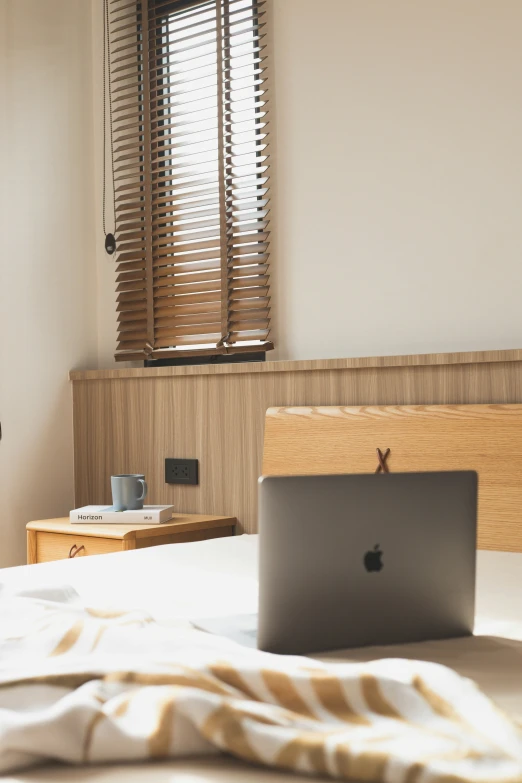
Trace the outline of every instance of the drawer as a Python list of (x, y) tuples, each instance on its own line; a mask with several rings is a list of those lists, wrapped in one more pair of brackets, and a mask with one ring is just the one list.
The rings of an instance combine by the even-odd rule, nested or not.
[(213, 539), (219, 537), (234, 536), (234, 526), (229, 526), (210, 529), (206, 529), (197, 531), (173, 534), (168, 534), (164, 536), (158, 536), (141, 538), (137, 538), (136, 543), (136, 548), (146, 548), (146, 547), (178, 543), (192, 542)]
[[(103, 554), (122, 551), (123, 547), (123, 540), (79, 535), (69, 535), (57, 533), (37, 531), (36, 536), (36, 563), (59, 560), (68, 558), (76, 551), (75, 557)], [(71, 549), (75, 546), (77, 550)]]

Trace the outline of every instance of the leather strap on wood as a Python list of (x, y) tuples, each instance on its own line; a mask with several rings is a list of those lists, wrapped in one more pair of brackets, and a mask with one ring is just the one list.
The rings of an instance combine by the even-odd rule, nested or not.
[(387, 448), (383, 455), (383, 453), (380, 448), (377, 448), (376, 451), (379, 464), (375, 471), (376, 474), (381, 472), (386, 473), (390, 473), (387, 463), (387, 458), (391, 452), (391, 448)]

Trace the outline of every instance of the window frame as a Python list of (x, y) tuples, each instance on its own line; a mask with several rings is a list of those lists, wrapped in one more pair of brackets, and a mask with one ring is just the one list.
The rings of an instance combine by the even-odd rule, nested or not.
[[(138, 22), (138, 51), (141, 45), (141, 61), (152, 65), (145, 71), (142, 64), (142, 80), (138, 77), (141, 99), (140, 103), (142, 146), (140, 181), (145, 224), (146, 250), (145, 269), (146, 289), (146, 324), (147, 338), (142, 351), (118, 351), (116, 361), (144, 360), (148, 367), (158, 363), (180, 364), (229, 361), (263, 360), (267, 351), (274, 347), (270, 335), (270, 289), (266, 298), (266, 339), (249, 343), (245, 341), (230, 342), (230, 328), (227, 334), (223, 333), (225, 321), (230, 322), (231, 305), (228, 297), (230, 268), (228, 254), (223, 258), (223, 250), (230, 228), (227, 224), (227, 194), (232, 192), (232, 185), (227, 189), (227, 153), (225, 149), (226, 123), (223, 116), (227, 106), (223, 97), (226, 82), (230, 84), (230, 74), (223, 76), (226, 62), (230, 63), (230, 55), (225, 58), (219, 55), (219, 47), (228, 39), (223, 30), (224, 19), (226, 24), (226, 9), (240, 0), (173, 0), (169, 3), (161, 0), (138, 0), (137, 7), (148, 19), (146, 29)], [(158, 134), (151, 116), (151, 95), (159, 93), (158, 83), (161, 79), (157, 63), (159, 58), (151, 54), (151, 43), (156, 35), (155, 53), (160, 49), (162, 37), (160, 19), (164, 18), (166, 26), (172, 14), (207, 5), (216, 9), (217, 68), (218, 138), (222, 148), (218, 154), (219, 167), (221, 275), (220, 295), (222, 316), (222, 336), (215, 346), (209, 343), (200, 348), (155, 348), (155, 316), (153, 239), (154, 235), (153, 216), (153, 163), (158, 164), (157, 138)], [(256, 76), (253, 85), (254, 107), (260, 106), (263, 117), (261, 122), (254, 132), (257, 139), (264, 139), (268, 133), (264, 130), (268, 125), (266, 64), (259, 56), (263, 102), (258, 103), (256, 98)], [(252, 8), (252, 28), (258, 31), (253, 37), (253, 55), (256, 60), (261, 50), (259, 30), (260, 8), (265, 0), (250, 0)], [(257, 167), (253, 178), (255, 182), (254, 192), (261, 182), (260, 194), (252, 198), (265, 204), (269, 198), (262, 189), (269, 176), (266, 166), (262, 172)], [(257, 215), (259, 208), (253, 207), (252, 220), (262, 222)], [(257, 265), (255, 247), (250, 261), (244, 263)], [(255, 149), (256, 159), (264, 153)], [(153, 27), (149, 26), (152, 9)], [(158, 7), (162, 14), (154, 15)], [(165, 149), (167, 157), (170, 150)]]

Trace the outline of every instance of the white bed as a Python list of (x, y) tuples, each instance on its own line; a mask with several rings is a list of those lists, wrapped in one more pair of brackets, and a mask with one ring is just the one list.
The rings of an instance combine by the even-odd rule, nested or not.
[[(243, 536), (180, 544), (94, 557), (0, 570), (0, 583), (10, 588), (29, 589), (36, 586), (70, 584), (89, 605), (99, 607), (141, 608), (160, 619), (170, 618), (185, 619), (255, 613), (257, 604), (257, 536)], [(477, 609), (476, 636), (468, 639), (452, 640), (386, 648), (373, 648), (328, 654), (320, 657), (331, 660), (366, 660), (381, 657), (412, 657), (443, 663), (472, 678), (501, 706), (522, 719), (522, 553), (478, 552)], [(151, 783), (188, 783), (251, 781), (274, 783), (281, 781), (310, 779), (250, 767), (223, 757), (215, 759), (82, 768), (48, 767), (12, 775), (4, 780), (20, 783), (32, 781), (95, 781), (99, 783), (142, 780)]]

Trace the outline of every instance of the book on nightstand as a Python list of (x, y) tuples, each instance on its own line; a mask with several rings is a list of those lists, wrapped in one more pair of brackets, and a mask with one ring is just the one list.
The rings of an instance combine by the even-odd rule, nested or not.
[(101, 524), (161, 524), (169, 521), (172, 517), (174, 508), (172, 505), (166, 506), (145, 506), (141, 509), (137, 510), (115, 511), (113, 506), (99, 505), (90, 505), (70, 511), (69, 519), (71, 523), (86, 524), (90, 524), (94, 523)]

